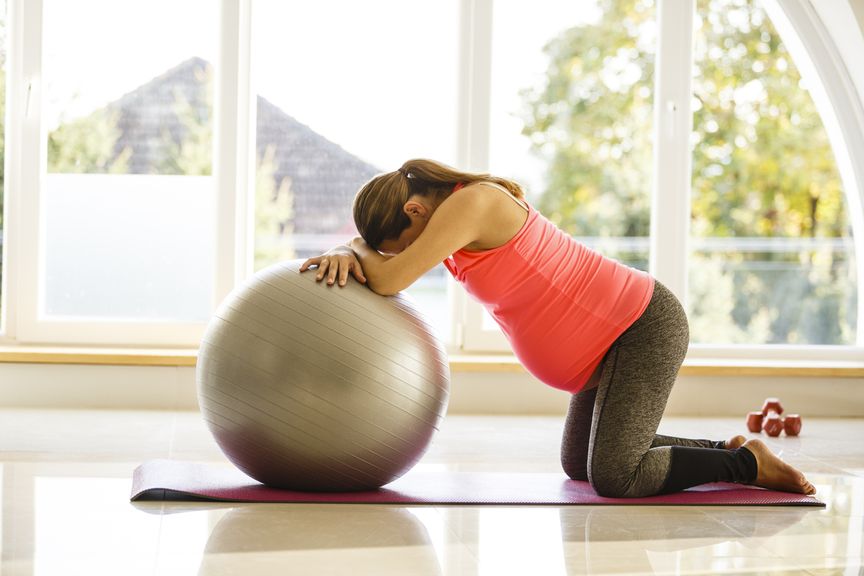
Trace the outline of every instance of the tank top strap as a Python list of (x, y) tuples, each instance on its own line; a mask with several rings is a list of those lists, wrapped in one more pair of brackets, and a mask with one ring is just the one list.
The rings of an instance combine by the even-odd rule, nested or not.
[(502, 192), (511, 199), (528, 212), (530, 212), (530, 208), (526, 202), (516, 197), (505, 188), (502, 186), (493, 182), (485, 182), (494, 187)]
[[(530, 213), (530, 207), (527, 202), (516, 197), (505, 188), (502, 186), (493, 182), (483, 182), (494, 187), (502, 192), (509, 197), (521, 207)], [(465, 187), (465, 183), (460, 182), (454, 186), (452, 191), (455, 192)]]

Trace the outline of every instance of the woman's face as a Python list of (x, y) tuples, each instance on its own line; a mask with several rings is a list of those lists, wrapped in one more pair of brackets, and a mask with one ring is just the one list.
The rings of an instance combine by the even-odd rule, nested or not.
[(434, 210), (432, 206), (427, 204), (425, 200), (417, 196), (413, 196), (403, 205), (403, 210), (409, 218), (411, 222), (410, 226), (402, 231), (400, 235), (397, 239), (388, 239), (381, 242), (379, 246), (379, 251), (385, 254), (392, 255), (398, 254), (404, 250), (419, 237), (425, 228), (429, 218)]
[(427, 221), (426, 219), (419, 219), (412, 218), (411, 224), (408, 228), (404, 229), (397, 239), (390, 239), (382, 241), (379, 246), (379, 251), (385, 254), (390, 255), (398, 254), (407, 248), (422, 232), (425, 228)]

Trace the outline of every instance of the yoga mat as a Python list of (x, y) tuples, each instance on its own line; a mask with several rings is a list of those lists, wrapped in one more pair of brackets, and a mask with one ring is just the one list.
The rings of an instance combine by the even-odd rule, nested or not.
[(597, 495), (587, 482), (573, 481), (562, 474), (546, 473), (459, 472), (415, 469), (383, 488), (373, 491), (342, 493), (314, 493), (274, 489), (260, 484), (233, 467), (173, 460), (159, 459), (145, 462), (134, 471), (131, 501), (151, 500), (174, 501), (203, 500), (237, 502), (336, 503), (413, 504), (442, 504), (597, 505), (608, 504), (631, 505), (696, 505), (825, 506), (814, 497), (726, 483), (707, 484), (674, 494), (641, 498), (606, 498)]

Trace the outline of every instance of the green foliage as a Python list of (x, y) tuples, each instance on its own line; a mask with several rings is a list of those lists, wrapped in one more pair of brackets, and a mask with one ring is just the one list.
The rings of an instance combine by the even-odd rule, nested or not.
[(213, 87), (212, 67), (208, 66), (196, 71), (196, 81), (200, 86), (198, 92), (203, 94), (205, 99), (204, 106), (198, 106), (190, 102), (179, 90), (175, 92), (173, 111), (180, 125), (180, 136), (176, 138), (164, 127), (162, 134), (162, 154), (156, 170), (157, 174), (211, 175), (213, 150), (212, 127), (211, 121), (213, 109), (212, 101)]
[[(5, 182), (5, 115), (6, 103), (5, 99), (6, 77), (5, 71), (2, 67), (2, 63), (0, 63), (0, 237), (2, 237), (4, 210)], [(2, 278), (2, 251), (0, 251), (0, 278)]]
[[(828, 138), (813, 102), (782, 41), (761, 6), (749, 0), (699, 0), (697, 13), (701, 16), (695, 43), (696, 75), (693, 80), (694, 108), (692, 203), (692, 232), (695, 237), (837, 238), (849, 235), (841, 183)], [(716, 326), (730, 323), (747, 334), (746, 342), (841, 344), (855, 334), (846, 319), (848, 307), (854, 307), (854, 282), (838, 282), (838, 276), (847, 276), (849, 264), (842, 255), (804, 251), (797, 253), (759, 252), (727, 255), (727, 265), (711, 274), (717, 282), (723, 276), (736, 287), (730, 298), (732, 309), (724, 320), (716, 309), (703, 312), (713, 324), (693, 333), (702, 341), (724, 342)], [(768, 334), (755, 331), (755, 319), (769, 317)]]
[[(6, 100), (5, 96), (6, 92), (6, 75), (5, 71), (6, 57), (5, 49), (6, 45), (6, 25), (5, 18), (0, 18), (0, 238), (2, 238), (4, 211), (5, 181), (5, 120)], [(0, 279), (2, 279), (2, 250), (0, 250)]]
[[(691, 233), (694, 238), (735, 237), (835, 238), (848, 235), (842, 187), (828, 139), (817, 111), (789, 55), (763, 9), (753, 0), (698, 0), (695, 52)], [(546, 45), (549, 67), (544, 87), (524, 93), (524, 131), (537, 153), (548, 161), (547, 186), (539, 202), (540, 209), (565, 231), (579, 236), (647, 236), (649, 232), (653, 114), (654, 26), (655, 12), (652, 0), (598, 0), (600, 19), (568, 29)], [(842, 255), (806, 251), (796, 254), (769, 252), (692, 255), (689, 300), (693, 340), (729, 343), (832, 343), (854, 341), (855, 288), (849, 279), (849, 264)]]
[(650, 182), (651, 156), (652, 87), (654, 64), (652, 31), (654, 15), (649, 2), (618, 0), (598, 1), (603, 13), (599, 21), (569, 29), (548, 44), (545, 50), (550, 59), (547, 82), (541, 91), (523, 93), (526, 101), (524, 134), (529, 137), (536, 151), (549, 160), (548, 182), (538, 207), (559, 227), (574, 235), (605, 236), (647, 236), (649, 232), (649, 197), (645, 183)]
[[(284, 259), (290, 259), (295, 257), (291, 235), (293, 214), (293, 193), (290, 188), (290, 179), (286, 177), (277, 183), (278, 164), (275, 160), (276, 150), (269, 146), (256, 160), (255, 197), (255, 223), (254, 270)], [(180, 124), (179, 138), (175, 138), (167, 129), (163, 131), (161, 160), (156, 168), (158, 174), (210, 175), (212, 171), (212, 161), (213, 147), (211, 118), (213, 109), (212, 100), (212, 67), (208, 66), (196, 71), (196, 80), (201, 87), (199, 93), (205, 94), (204, 106), (192, 104), (178, 91), (175, 95), (173, 111)]]
[(269, 145), (257, 161), (255, 197), (255, 240), (254, 267), (255, 271), (281, 260), (296, 258), (292, 237), (293, 228), (291, 224), (293, 217), (293, 206), (294, 196), (292, 191), (290, 178), (284, 177), (277, 185), (276, 176), (278, 165), (275, 160), (275, 149)]
[(697, 73), (694, 84), (693, 221), (694, 234), (701, 236), (837, 237), (844, 235), (845, 216), (842, 189), (828, 139), (817, 111), (788, 52), (762, 9), (744, 0), (702, 1), (698, 2), (702, 23), (696, 38)]
[(102, 109), (92, 113), (88, 116), (63, 123), (56, 129), (49, 133), (47, 147), (49, 173), (89, 173), (120, 174), (128, 172), (128, 161), (132, 151), (126, 147), (118, 153), (114, 149), (120, 135), (117, 125), (117, 113)]

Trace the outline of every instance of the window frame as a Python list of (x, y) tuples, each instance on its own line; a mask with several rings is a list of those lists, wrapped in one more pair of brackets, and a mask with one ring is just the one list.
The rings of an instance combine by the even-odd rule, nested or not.
[[(2, 327), (0, 343), (98, 344), (196, 347), (206, 325), (201, 323), (83, 321), (48, 322), (37, 317), (38, 257), (41, 244), (38, 232), (42, 165), (45, 161), (45, 143), (41, 133), (41, 106), (42, 0), (8, 0), (6, 184)], [(214, 306), (251, 273), (254, 226), (254, 152), (255, 102), (251, 69), (251, 18), (254, 0), (220, 0), (220, 53), (215, 68), (213, 177), (217, 202), (216, 216)], [(665, 125), (674, 145), (655, 152), (655, 176), (652, 191), (651, 272), (678, 295), (686, 294), (687, 225), (689, 221), (689, 128), (692, 124), (689, 92), (692, 51), (692, 42), (678, 32), (691, 29), (695, 0), (657, 0), (660, 37), (655, 94), (655, 138), (662, 139)], [(806, 0), (763, 0), (766, 10), (789, 48), (802, 75), (807, 74), (840, 168), (852, 222), (856, 255), (864, 259), (864, 108), (840, 54), (815, 8)], [(480, 171), (488, 169), (489, 157), (493, 0), (461, 0), (457, 159), (462, 167)], [(859, 264), (857, 345), (853, 346), (735, 346), (691, 345), (689, 357), (706, 359), (859, 360), (864, 350), (864, 265)], [(507, 352), (509, 348), (500, 331), (482, 330), (483, 308), (448, 280), (453, 326), (451, 351), (467, 353)], [(674, 213), (659, 211), (659, 205), (678, 207)], [(674, 175), (657, 167), (677, 166)], [(658, 258), (654, 255), (675, 253), (674, 258)]]
[[(815, 345), (733, 345), (691, 344), (687, 358), (705, 360), (819, 360), (838, 361), (861, 360), (864, 352), (864, 228), (864, 108), (838, 50), (812, 5), (806, 0), (763, 0), (763, 5), (802, 75), (808, 80), (818, 111), (828, 133), (843, 184), (852, 225), (858, 276), (858, 313), (855, 346)], [(651, 201), (650, 273), (667, 286), (683, 301), (687, 293), (687, 268), (690, 218), (691, 156), (689, 137), (692, 127), (691, 96), (691, 71), (693, 56), (692, 32), (696, 0), (657, 0), (658, 40), (654, 93), (654, 140), (655, 144)], [(500, 329), (483, 329), (483, 308), (462, 294), (462, 334), (459, 342), (465, 352), (499, 353), (509, 351), (509, 345)], [(839, 123), (838, 118), (853, 120)]]
[[(41, 318), (39, 314), (40, 271), (44, 248), (41, 224), (40, 202), (44, 192), (47, 155), (46, 135), (42, 123), (42, 38), (43, 0), (10, 0), (7, 99), (7, 211), (8, 233), (4, 248), (7, 252), (4, 297), (5, 331), (0, 342), (27, 344), (56, 344), (173, 347), (197, 347), (207, 322), (132, 321), (91, 318)], [(250, 194), (254, 189), (249, 168), (254, 150), (249, 149), (249, 130), (254, 124), (254, 112), (251, 108), (249, 67), (250, 0), (221, 0), (219, 7), (219, 53), (215, 65), (213, 163), (212, 183), (216, 207), (212, 258), (214, 262), (212, 309), (250, 272)]]

